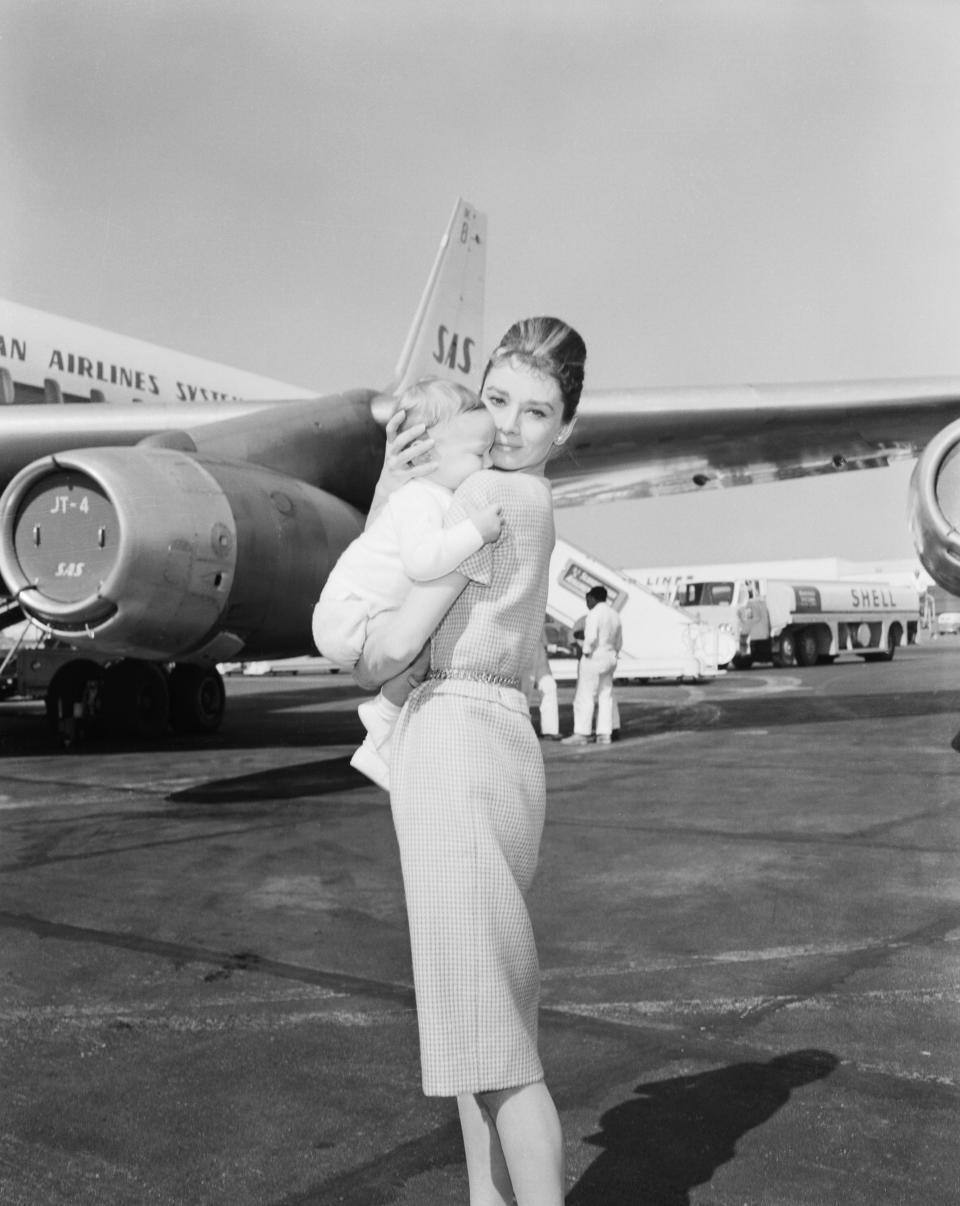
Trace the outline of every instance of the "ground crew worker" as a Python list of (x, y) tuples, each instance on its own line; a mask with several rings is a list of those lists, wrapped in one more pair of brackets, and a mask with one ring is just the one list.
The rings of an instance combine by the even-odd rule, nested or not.
[(619, 614), (607, 601), (608, 596), (605, 586), (595, 586), (586, 593), (588, 612), (585, 621), (578, 678), (573, 707), (574, 717), (574, 733), (563, 740), (565, 744), (579, 745), (588, 743), (592, 735), (594, 708), (596, 707), (596, 739), (598, 744), (610, 744), (612, 737), (614, 700), (613, 683), (617, 659), (622, 646), (622, 627)]

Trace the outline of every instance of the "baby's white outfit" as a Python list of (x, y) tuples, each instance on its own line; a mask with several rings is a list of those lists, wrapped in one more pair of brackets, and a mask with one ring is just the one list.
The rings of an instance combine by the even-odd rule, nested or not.
[(467, 518), (445, 529), (442, 523), (454, 497), (452, 490), (425, 479), (414, 479), (393, 492), (367, 529), (346, 548), (331, 572), (314, 609), (312, 627), (314, 642), (322, 654), (343, 669), (353, 669), (361, 653), (369, 620), (380, 613), (399, 607), (414, 581), (426, 581), (445, 576), (481, 547), (484, 539), (475, 524)]
[[(400, 606), (415, 581), (429, 581), (451, 572), (484, 544), (481, 532), (469, 518), (444, 529), (444, 520), (453, 500), (453, 491), (432, 481), (415, 479), (394, 491), (369, 526), (346, 549), (331, 571), (313, 612), (312, 631), (315, 644), (323, 655), (343, 669), (354, 669), (362, 651), (369, 621), (375, 616)], [(389, 792), (389, 748), (399, 709), (381, 694), (359, 706), (359, 714), (368, 736), (351, 758), (351, 765)]]

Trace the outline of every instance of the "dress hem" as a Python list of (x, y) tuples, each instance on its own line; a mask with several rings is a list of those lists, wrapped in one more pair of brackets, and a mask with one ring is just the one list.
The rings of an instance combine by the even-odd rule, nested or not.
[(430, 1090), (423, 1088), (423, 1095), (427, 1097), (444, 1098), (456, 1097), (465, 1094), (477, 1094), (499, 1092), (507, 1092), (511, 1090), (523, 1088), (533, 1084), (544, 1083), (545, 1075), (541, 1073), (540, 1075), (514, 1084), (506, 1085), (501, 1084), (485, 1085), (481, 1087), (466, 1087), (449, 1090)]

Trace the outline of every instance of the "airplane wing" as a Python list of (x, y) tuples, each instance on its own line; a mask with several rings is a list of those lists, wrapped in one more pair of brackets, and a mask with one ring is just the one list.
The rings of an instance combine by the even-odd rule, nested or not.
[(280, 473), (331, 493), (365, 511), (383, 462), (383, 434), (374, 413), (378, 391), (360, 389), (333, 396), (279, 402), (235, 401), (203, 404), (0, 407), (0, 489), (5, 489), (23, 467), (45, 458), (102, 447), (163, 448), (230, 459)]
[(905, 380), (679, 389), (615, 390), (583, 394), (579, 419), (562, 453), (550, 466), (556, 504), (564, 506), (769, 482), (805, 476), (885, 466), (896, 460), (915, 457), (942, 427), (960, 417), (960, 377)]
[(264, 410), (264, 402), (232, 402), (146, 405), (9, 405), (0, 407), (0, 489), (4, 489), (16, 473), (31, 461), (63, 450), (106, 445), (134, 445), (147, 438), (162, 432), (214, 423)]
[[(676, 389), (585, 391), (574, 433), (549, 469), (556, 505), (565, 506), (753, 484), (888, 465), (894, 461), (916, 457), (937, 432), (960, 415), (960, 378), (930, 378), (913, 380)], [(67, 448), (132, 445), (166, 432), (189, 431), (200, 443), (222, 444), (222, 433), (243, 428), (303, 431), (302, 439), (274, 440), (272, 446), (298, 450), (301, 465), (265, 455), (262, 438), (244, 447), (243, 455), (256, 463), (313, 480), (317, 463), (310, 436), (328, 425), (340, 397), (265, 401), (241, 400), (126, 406), (0, 407), (0, 489), (4, 488), (19, 469), (31, 461)], [(387, 408), (377, 404), (382, 394), (353, 390), (353, 406), (383, 424)]]

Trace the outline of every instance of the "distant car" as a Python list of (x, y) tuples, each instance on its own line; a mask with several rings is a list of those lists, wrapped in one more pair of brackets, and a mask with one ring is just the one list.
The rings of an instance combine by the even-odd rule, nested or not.
[(939, 635), (954, 635), (960, 633), (960, 612), (956, 611), (944, 611), (937, 616), (937, 631)]

